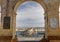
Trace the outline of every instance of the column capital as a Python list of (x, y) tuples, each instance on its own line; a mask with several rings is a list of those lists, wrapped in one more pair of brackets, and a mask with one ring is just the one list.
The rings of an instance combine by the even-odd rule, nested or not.
[(14, 12), (13, 11), (13, 16), (14, 16), (18, 15)]

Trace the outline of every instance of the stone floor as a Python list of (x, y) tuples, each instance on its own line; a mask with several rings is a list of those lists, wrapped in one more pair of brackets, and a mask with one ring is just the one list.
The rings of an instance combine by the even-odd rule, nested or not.
[(0, 36), (0, 42), (11, 42), (12, 36)]

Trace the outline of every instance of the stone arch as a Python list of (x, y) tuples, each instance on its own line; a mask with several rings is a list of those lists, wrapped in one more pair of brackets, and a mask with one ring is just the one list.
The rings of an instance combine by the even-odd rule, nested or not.
[[(14, 11), (15, 13), (19, 5), (29, 0), (21, 0), (17, 2), (14, 8)], [(46, 7), (43, 1), (37, 0), (31, 0), (38, 3), (44, 8), (44, 11), (46, 11)]]
[[(37, 2), (42, 5), (41, 6), (44, 8), (45, 12), (46, 15), (43, 15), (46, 16), (47, 18), (45, 22), (46, 23), (46, 32), (45, 32), (48, 39), (47, 40), (51, 41), (51, 42), (54, 42), (55, 41), (59, 42), (60, 41), (59, 12), (58, 12), (58, 8), (60, 3), (59, 2), (59, 0), (54, 0), (52, 1), (52, 0), (9, 0), (9, 5), (8, 2), (6, 2), (7, 0), (0, 0), (0, 3), (2, 7), (2, 12), (1, 13), (2, 13), (2, 16), (1, 17), (2, 17), (2, 21), (1, 21), (2, 26), (0, 27), (1, 29), (0, 30), (1, 32), (0, 32), (0, 37), (2, 37), (3, 36), (5, 39), (6, 37), (4, 37), (4, 36), (13, 36), (13, 39), (16, 39), (14, 38), (15, 37), (15, 32), (16, 30), (15, 29), (16, 27), (15, 27), (15, 22), (16, 22), (16, 15), (13, 15), (16, 14), (15, 12), (16, 12), (16, 11), (18, 7), (22, 3), (26, 1), (34, 1)], [(7, 29), (3, 29), (3, 21), (5, 20), (3, 18), (4, 18), (4, 16), (7, 15), (5, 14), (6, 13), (6, 9), (7, 7), (6, 7), (7, 3), (9, 6), (7, 10), (9, 10), (8, 12), (9, 12), (9, 14), (11, 17), (10, 18), (11, 18), (11, 28), (7, 30)], [(51, 24), (53, 24), (54, 28), (52, 28)], [(50, 21), (51, 20), (53, 21), (53, 23)], [(54, 23), (57, 25), (55, 26)], [(2, 40), (2, 41), (5, 41), (5, 40)], [(12, 6), (10, 7), (10, 6)], [(14, 8), (12, 9), (12, 8)], [(52, 18), (54, 18), (52, 19)], [(56, 22), (58, 22), (56, 23)], [(51, 38), (53, 38), (51, 39)], [(45, 3), (44, 3), (45, 2)], [(48, 16), (48, 17), (47, 16)], [(56, 20), (56, 21), (55, 20)], [(55, 22), (54, 22), (55, 21)], [(1, 40), (0, 40), (1, 41)]]
[[(15, 4), (13, 12), (15, 13), (12, 15), (15, 17), (15, 18), (14, 18), (16, 22), (16, 19), (16, 11), (19, 6), (20, 5), (25, 2), (28, 2), (28, 0), (20, 0)], [(43, 1), (39, 0), (32, 0), (30, 1), (36, 2), (41, 5), (45, 12), (47, 11), (46, 5), (45, 5)], [(13, 31), (13, 39), (14, 37), (16, 28), (14, 28)], [(46, 31), (46, 26), (47, 20), (46, 22), (47, 18), (45, 20), (45, 29)], [(44, 18), (47, 17), (47, 15), (45, 15), (47, 13), (44, 13), (44, 17)], [(16, 25), (16, 23), (15, 21), (14, 24), (15, 22), (15, 26), (12, 27), (15, 27)], [(46, 34), (47, 33), (43, 34), (46, 35)], [(15, 14), (15, 16), (14, 15)]]
[[(46, 0), (46, 2), (48, 2), (48, 3), (44, 3), (44, 1), (41, 0), (31, 0), (31, 1), (34, 1), (40, 4), (44, 8), (44, 11), (45, 11), (44, 16), (45, 16), (45, 23), (46, 25), (45, 25), (45, 29), (46, 31), (45, 31), (45, 35), (46, 35), (45, 37), (47, 38), (48, 36), (53, 36), (53, 35), (56, 36), (57, 35), (57, 36), (60, 35), (60, 32), (59, 31), (60, 31), (60, 29), (58, 29), (59, 28), (59, 25), (58, 24), (59, 24), (58, 19), (59, 16), (57, 15), (58, 14), (58, 3), (54, 1), (52, 1), (50, 2)], [(16, 14), (16, 11), (19, 5), (21, 5), (21, 3), (23, 3), (29, 0), (20, 0), (15, 4), (13, 12), (15, 13), (13, 15)], [(56, 24), (57, 24), (56, 27), (54, 26), (56, 29), (56, 30), (51, 27), (52, 22), (50, 22), (50, 19), (53, 18), (53, 19), (56, 19), (56, 22), (57, 22)], [(57, 34), (56, 32), (58, 32)], [(54, 2), (52, 3), (52, 2)], [(52, 15), (52, 14), (54, 14)], [(57, 6), (57, 7), (56, 6)], [(56, 13), (55, 12), (56, 12)], [(15, 16), (16, 17), (16, 16)], [(14, 29), (15, 29), (15, 28)], [(47, 36), (47, 37), (46, 36)]]

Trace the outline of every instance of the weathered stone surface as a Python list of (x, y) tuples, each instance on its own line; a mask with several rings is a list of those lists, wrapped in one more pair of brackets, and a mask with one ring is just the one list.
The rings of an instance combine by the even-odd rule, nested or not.
[[(1, 24), (2, 22), (0, 29), (1, 27), (0, 32), (0, 36), (15, 36), (16, 26), (16, 11), (20, 4), (26, 1), (34, 1), (40, 4), (41, 4), (45, 11), (45, 12), (44, 16), (48, 18), (45, 19), (45, 23), (47, 23), (45, 25), (46, 29), (45, 27), (46, 31), (45, 33), (47, 37), (48, 36), (53, 36), (51, 35), (56, 36), (60, 36), (60, 32), (59, 23), (59, 11), (58, 13), (59, 9), (58, 11), (59, 5), (59, 0), (9, 0), (9, 2), (6, 1), (8, 0), (0, 0), (0, 2), (2, 9), (2, 18), (1, 22), (2, 20)], [(11, 20), (10, 21), (10, 29), (6, 30), (8, 29), (3, 29), (3, 20), (5, 16), (10, 16)], [(50, 27), (50, 18), (54, 18), (57, 19), (57, 27), (53, 28)]]

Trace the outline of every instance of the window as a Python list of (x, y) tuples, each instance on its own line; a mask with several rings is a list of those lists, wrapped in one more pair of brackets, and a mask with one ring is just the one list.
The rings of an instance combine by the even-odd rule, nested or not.
[(16, 14), (17, 12), (16, 21), (16, 26), (17, 28), (22, 27), (45, 27), (44, 14), (44, 9), (43, 8), (39, 3), (31, 1), (27, 1), (29, 2), (25, 2), (21, 4), (18, 8)]
[[(44, 28), (45, 27), (44, 13), (45, 11), (44, 11), (44, 8), (39, 3), (33, 1), (28, 1), (21, 4), (18, 8), (16, 12), (17, 13), (17, 16), (16, 16), (16, 27), (17, 29), (20, 29), (20, 30), (23, 29), (24, 31), (21, 31), (21, 33), (22, 34), (21, 37), (40, 37), (41, 34), (40, 34), (41, 32), (40, 31), (38, 32), (38, 30), (40, 30), (41, 28), (43, 29), (41, 31), (43, 30), (45, 31)], [(27, 31), (29, 32), (27, 33)], [(44, 35), (44, 33), (42, 33)], [(35, 32), (35, 31), (37, 31)], [(25, 31), (25, 32), (24, 32)], [(36, 32), (37, 32), (37, 33)]]

